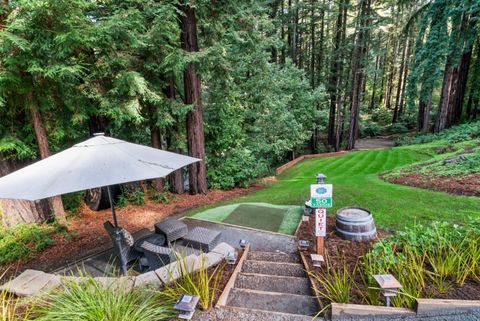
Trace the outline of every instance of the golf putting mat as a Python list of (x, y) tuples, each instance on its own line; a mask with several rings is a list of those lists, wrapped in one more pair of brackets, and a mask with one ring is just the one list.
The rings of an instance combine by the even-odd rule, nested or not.
[(253, 228), (268, 231), (277, 232), (290, 235), (293, 235), (300, 219), (302, 214), (302, 208), (298, 206), (275, 205), (267, 203), (240, 203), (213, 208), (196, 214), (192, 218), (212, 221)]

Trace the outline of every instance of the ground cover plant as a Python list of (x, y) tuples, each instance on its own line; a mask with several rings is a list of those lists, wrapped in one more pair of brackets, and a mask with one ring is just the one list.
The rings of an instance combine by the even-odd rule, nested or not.
[(52, 225), (21, 224), (14, 227), (0, 229), (0, 266), (22, 258), (24, 259), (29, 258), (31, 254), (41, 251), (46, 248), (53, 245), (54, 241), (51, 237), (53, 233), (57, 232), (56, 228)]
[(358, 151), (339, 156), (304, 160), (282, 174), (273, 182), (264, 188), (255, 192), (213, 205), (204, 206), (187, 214), (191, 216), (211, 208), (230, 204), (248, 202), (265, 202), (281, 205), (301, 205), (310, 196), (309, 185), (315, 182), (315, 175), (320, 172), (327, 175), (327, 182), (334, 185), (333, 208), (327, 212), (333, 215), (337, 209), (348, 206), (357, 206), (369, 209), (373, 214), (376, 224), (382, 228), (393, 229), (401, 229), (406, 225), (411, 225), (415, 223), (425, 223), (437, 220), (461, 223), (467, 222), (469, 216), (480, 217), (480, 198), (451, 195), (425, 189), (421, 189), (389, 183), (380, 178), (379, 174), (402, 166), (432, 159), (431, 146), (421, 145), (397, 147), (391, 149), (379, 150)]
[[(29, 316), (31, 311), (31, 306), (26, 306), (21, 303), (20, 299), (12, 295), (3, 289), (0, 293), (0, 321), (24, 321), (29, 320)], [(0, 285), (6, 282), (4, 277), (6, 273), (5, 272), (2, 274), (0, 274)]]

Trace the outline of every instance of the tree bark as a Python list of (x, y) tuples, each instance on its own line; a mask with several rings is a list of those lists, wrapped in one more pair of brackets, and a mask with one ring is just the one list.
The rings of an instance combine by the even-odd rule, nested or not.
[(328, 88), (330, 93), (330, 102), (329, 117), (328, 130), (327, 141), (330, 146), (335, 146), (336, 138), (335, 128), (337, 112), (336, 109), (338, 102), (337, 100), (338, 90), (340, 62), (341, 57), (340, 52), (340, 45), (342, 38), (343, 7), (342, 7), (343, 3), (340, 3), (339, 6), (335, 30), (334, 44), (333, 45), (331, 62), (330, 71), (329, 84)]
[[(158, 149), (162, 149), (162, 147), (161, 136), (159, 127), (154, 124), (152, 124), (150, 129), (151, 139), (151, 146), (154, 148)], [(152, 186), (156, 192), (160, 192), (163, 191), (164, 186), (164, 182), (163, 178), (152, 179)]]
[(402, 89), (405, 65), (406, 65), (406, 56), (408, 51), (409, 41), (406, 41), (403, 49), (401, 59), (401, 63), (398, 78), (397, 91), (395, 99), (395, 104), (393, 116), (392, 120), (392, 124), (395, 124), (397, 121), (399, 116), (400, 104), (400, 97), (402, 94)]
[(351, 99), (351, 107), (350, 118), (349, 133), (347, 149), (350, 150), (355, 148), (355, 142), (357, 138), (358, 130), (361, 98), (361, 94), (363, 87), (363, 82), (365, 77), (364, 64), (364, 60), (366, 53), (366, 41), (368, 34), (367, 28), (369, 19), (366, 18), (370, 10), (370, 0), (361, 0), (360, 4), (361, 8), (359, 12), (360, 21), (359, 30), (356, 38), (355, 45), (352, 68), (353, 72), (352, 90)]
[[(27, 93), (27, 98), (29, 105), (29, 109), (31, 116), (34, 128), (39, 154), (41, 159), (47, 158), (51, 155), (46, 131), (43, 122), (42, 115), (38, 110), (36, 105), (34, 101), (33, 93)], [(55, 196), (48, 199), (51, 206), (54, 215), (57, 220), (63, 223), (66, 222), (66, 215), (64, 210), (62, 201), (61, 196)]]
[[(189, 166), (189, 185), (191, 194), (201, 193), (206, 194), (207, 190), (205, 159), (204, 126), (203, 121), (203, 111), (201, 97), (201, 84), (200, 77), (197, 73), (194, 64), (190, 63), (186, 67), (184, 71), (184, 99), (186, 104), (192, 104), (194, 109), (187, 113), (187, 136), (189, 155), (203, 160)], [(195, 12), (194, 8), (188, 4), (180, 7), (183, 13), (180, 17), (181, 33), (181, 41), (182, 49), (189, 53), (198, 52), (197, 32)]]

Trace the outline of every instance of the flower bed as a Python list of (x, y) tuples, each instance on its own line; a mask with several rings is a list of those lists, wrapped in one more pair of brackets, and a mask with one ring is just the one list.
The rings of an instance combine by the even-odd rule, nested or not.
[(419, 225), (391, 235), (379, 230), (378, 240), (371, 242), (362, 243), (343, 240), (335, 232), (335, 217), (327, 217), (327, 236), (325, 241), (326, 261), (321, 268), (313, 267), (310, 256), (315, 249), (314, 225), (313, 218), (306, 222), (302, 222), (296, 238), (310, 240), (310, 248), (304, 252), (306, 259), (306, 267), (316, 287), (320, 301), (326, 306), (332, 302), (377, 305), (383, 304), (376, 284), (372, 277), (373, 274), (392, 273), (403, 286), (398, 295), (391, 302), (396, 307), (413, 307), (416, 298), (460, 299), (480, 300), (480, 221), (472, 221), (466, 226), (460, 226), (444, 223), (435, 223), (428, 227)]

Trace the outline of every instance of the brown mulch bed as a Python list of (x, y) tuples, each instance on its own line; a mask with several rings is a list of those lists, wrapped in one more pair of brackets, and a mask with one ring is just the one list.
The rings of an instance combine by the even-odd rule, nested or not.
[[(6, 265), (0, 266), (0, 271), (6, 271), (5, 278), (14, 277), (27, 269), (36, 269), (49, 272), (88, 256), (105, 250), (112, 247), (111, 241), (103, 227), (103, 223), (108, 220), (112, 220), (110, 209), (99, 211), (93, 211), (85, 204), (81, 207), (79, 216), (68, 221), (68, 230), (74, 237), (67, 238), (61, 233), (52, 236), (56, 244), (41, 252), (33, 254), (28, 260), (22, 260)], [(146, 199), (146, 204), (139, 206), (130, 205), (116, 210), (119, 221), (119, 225), (132, 232), (145, 228), (152, 228), (155, 223), (168, 216), (181, 213), (200, 206), (214, 203), (241, 195), (260, 189), (263, 185), (257, 184), (245, 189), (238, 188), (230, 190), (211, 190), (205, 195), (192, 195), (186, 194), (176, 195), (176, 199), (168, 204), (159, 204)]]
[[(333, 266), (343, 265), (345, 261), (351, 275), (359, 267), (362, 261), (362, 257), (371, 249), (374, 242), (367, 242), (361, 243), (342, 239), (335, 231), (335, 216), (327, 216), (327, 236), (325, 240), (325, 249), (331, 260)], [(444, 293), (439, 293), (434, 285), (428, 283), (425, 291), (431, 298), (442, 299), (480, 300), (480, 283), (472, 280), (467, 280), (462, 286), (454, 284)], [(314, 267), (309, 254), (315, 253), (314, 218), (312, 216), (308, 222), (302, 222), (297, 234), (297, 239), (305, 239), (310, 241), (310, 247), (304, 252), (307, 264), (307, 271), (314, 273), (322, 273), (322, 268)], [(366, 304), (362, 297), (366, 290), (359, 273), (355, 273), (354, 277), (357, 288), (351, 289), (351, 303), (356, 304)], [(377, 229), (377, 240), (388, 236), (387, 232)], [(316, 281), (316, 288), (322, 291), (322, 286)], [(325, 306), (330, 303), (325, 299), (320, 299)]]
[(388, 180), (393, 183), (439, 191), (460, 195), (473, 196), (480, 196), (480, 173), (466, 175), (450, 176), (428, 176), (416, 173), (405, 173), (400, 176)]

